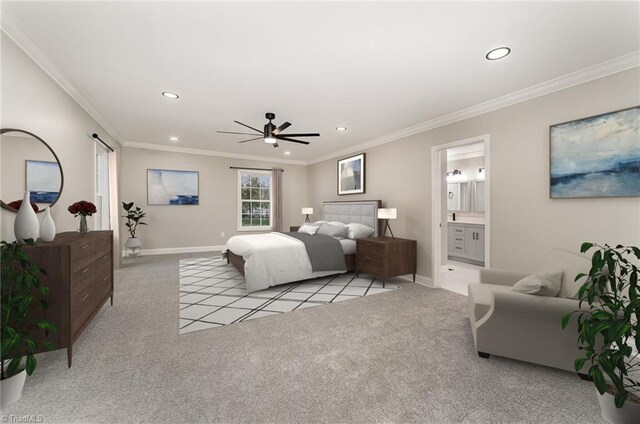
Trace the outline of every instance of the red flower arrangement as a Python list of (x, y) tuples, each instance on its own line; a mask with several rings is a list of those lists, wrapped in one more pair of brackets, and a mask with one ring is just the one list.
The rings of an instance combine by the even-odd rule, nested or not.
[(68, 207), (68, 211), (76, 216), (80, 215), (83, 216), (90, 216), (94, 213), (98, 213), (96, 207), (93, 203), (83, 200), (73, 204)]
[[(22, 204), (23, 200), (16, 200), (11, 202), (7, 205), (7, 206), (14, 209), (19, 210)], [(30, 203), (32, 207), (35, 212), (39, 212), (39, 208), (35, 203), (31, 202)]]

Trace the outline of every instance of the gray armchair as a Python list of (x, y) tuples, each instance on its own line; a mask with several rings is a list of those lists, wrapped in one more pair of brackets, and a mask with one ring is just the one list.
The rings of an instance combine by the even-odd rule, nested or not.
[(580, 272), (588, 273), (591, 261), (585, 256), (561, 249), (553, 249), (539, 273), (549, 273), (563, 271), (561, 290), (557, 297), (551, 297), (520, 293), (511, 291), (512, 286), (521, 279), (532, 274), (515, 271), (492, 269), (483, 269), (480, 273), (480, 284), (469, 284), (468, 310), (475, 346), (480, 356), (488, 358), (492, 354), (575, 372), (574, 361), (580, 354), (577, 345), (577, 319), (573, 319), (564, 331), (561, 326), (561, 318), (564, 313), (578, 310), (579, 302), (574, 298), (583, 280), (574, 283), (575, 276)]

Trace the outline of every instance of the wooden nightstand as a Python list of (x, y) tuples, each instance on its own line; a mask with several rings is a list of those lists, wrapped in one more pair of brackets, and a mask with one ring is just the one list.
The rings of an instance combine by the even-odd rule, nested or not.
[(290, 232), (297, 232), (299, 230), (300, 226), (290, 226)]
[(417, 242), (413, 240), (397, 238), (383, 237), (358, 239), (356, 245), (357, 273), (363, 272), (373, 275), (375, 278), (383, 281), (383, 288), (385, 280), (392, 277), (409, 274), (413, 274), (413, 280), (415, 283), (416, 265), (416, 252)]

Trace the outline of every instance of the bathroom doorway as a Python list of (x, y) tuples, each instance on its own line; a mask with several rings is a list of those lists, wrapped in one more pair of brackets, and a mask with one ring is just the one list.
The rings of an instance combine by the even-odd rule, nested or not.
[(490, 176), (489, 135), (485, 135), (432, 147), (432, 183), (432, 231), (433, 237), (432, 250), (433, 254), (434, 286), (443, 288), (466, 295), (468, 283), (479, 283), (479, 270), (490, 263)]

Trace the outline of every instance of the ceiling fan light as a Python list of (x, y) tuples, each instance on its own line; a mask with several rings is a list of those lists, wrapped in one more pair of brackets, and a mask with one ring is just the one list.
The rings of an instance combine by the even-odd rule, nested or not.
[(271, 144), (275, 144), (277, 141), (277, 139), (272, 136), (268, 136), (264, 138), (265, 143)]

